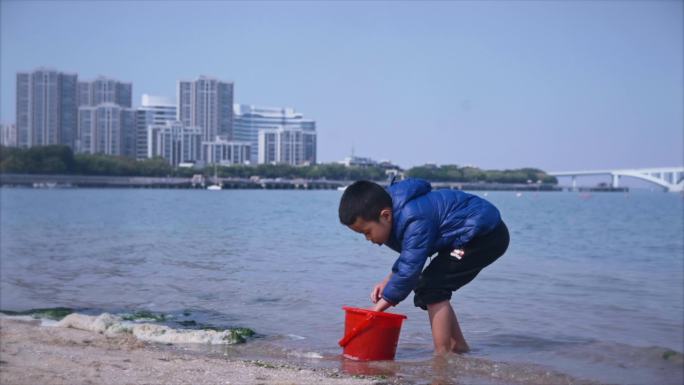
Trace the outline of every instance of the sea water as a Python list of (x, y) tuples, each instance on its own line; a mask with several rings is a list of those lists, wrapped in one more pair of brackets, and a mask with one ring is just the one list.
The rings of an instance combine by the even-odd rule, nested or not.
[(499, 208), (512, 236), (508, 252), (453, 296), (452, 303), (473, 352), (450, 358), (441, 367), (432, 360), (432, 340), (426, 313), (412, 305), (412, 296), (391, 311), (406, 314), (395, 364), (362, 366), (339, 359), (344, 318), (343, 305), (370, 307), (369, 296), (372, 286), (386, 276), (397, 255), (387, 248), (375, 246), (339, 223), (337, 213), (340, 191), (67, 189), (45, 190), (2, 188), (0, 192), (0, 309), (11, 310), (63, 306), (95, 315), (104, 312), (121, 313), (145, 310), (166, 315), (165, 324), (175, 327), (191, 324), (252, 328), (260, 336), (239, 347), (226, 347), (225, 354), (273, 356), (291, 360), (308, 360), (309, 365), (338, 366), (347, 372), (401, 376), (409, 382), (428, 383), (435, 375), (450, 381), (555, 382), (583, 380), (624, 383), (681, 383), (684, 336), (684, 198), (679, 194), (643, 191), (592, 194), (489, 192), (486, 197)]

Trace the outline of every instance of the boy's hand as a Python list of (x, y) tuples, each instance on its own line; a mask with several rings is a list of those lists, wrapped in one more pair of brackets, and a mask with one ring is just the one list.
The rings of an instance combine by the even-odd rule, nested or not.
[(387, 283), (386, 281), (382, 281), (374, 286), (371, 292), (370, 296), (371, 302), (375, 304), (376, 303), (381, 299), (382, 292)]
[(371, 302), (375, 304), (376, 303), (381, 299), (384, 288), (387, 284), (391, 275), (391, 274), (382, 281), (374, 286), (371, 292), (370, 297)]

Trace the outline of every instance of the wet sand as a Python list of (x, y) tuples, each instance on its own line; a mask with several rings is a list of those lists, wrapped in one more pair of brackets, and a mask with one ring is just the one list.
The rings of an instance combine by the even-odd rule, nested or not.
[(185, 384), (201, 385), (254, 384), (272, 385), (281, 384), (379, 385), (387, 382), (381, 379), (341, 376), (338, 372), (277, 366), (261, 363), (199, 355), (140, 341), (128, 334), (110, 337), (94, 332), (65, 328), (40, 326), (40, 321), (35, 321), (0, 318), (0, 383), (4, 385), (66, 384), (73, 385), (87, 384), (110, 385), (141, 384), (162, 384), (166, 385)]

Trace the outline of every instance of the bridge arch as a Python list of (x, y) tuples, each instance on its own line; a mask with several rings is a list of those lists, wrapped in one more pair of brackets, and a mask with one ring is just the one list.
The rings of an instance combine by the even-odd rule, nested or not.
[(619, 187), (619, 177), (626, 176), (643, 180), (660, 186), (670, 192), (684, 192), (684, 167), (665, 167), (663, 168), (624, 169), (608, 170), (580, 171), (562, 172), (548, 172), (549, 175), (560, 177), (564, 176), (573, 178), (573, 188), (575, 188), (575, 178), (578, 176), (603, 175), (611, 175), (613, 178), (613, 187)]

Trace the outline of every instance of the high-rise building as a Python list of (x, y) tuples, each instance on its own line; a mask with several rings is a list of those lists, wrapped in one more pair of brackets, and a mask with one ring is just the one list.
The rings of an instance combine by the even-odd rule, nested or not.
[(77, 86), (78, 119), (77, 152), (94, 154), (98, 153), (110, 155), (136, 157), (136, 149), (135, 132), (136, 128), (135, 111), (131, 109), (132, 103), (132, 84), (101, 76), (91, 81), (79, 81)]
[(213, 141), (206, 141), (202, 142), (202, 159), (208, 164), (221, 164), (225, 165), (242, 164), (247, 164), (251, 162), (251, 153), (250, 149), (251, 145), (249, 142), (239, 141), (229, 141), (219, 137)]
[(159, 126), (163, 125), (168, 121), (172, 122), (177, 120), (177, 109), (175, 104), (167, 98), (142, 94), (142, 100), (141, 107), (136, 110), (136, 159), (144, 159), (148, 157), (148, 127), (154, 125)]
[[(250, 105), (234, 104), (234, 121), (233, 126), (234, 134), (233, 139), (240, 141), (247, 141), (251, 143), (251, 159), (255, 160), (259, 159), (259, 129), (291, 128), (304, 130), (308, 132), (315, 132), (316, 124), (314, 120), (304, 119), (303, 115), (292, 108), (268, 107)], [(315, 162), (315, 147), (313, 158)]]
[(278, 127), (278, 128), (259, 129), (259, 163), (276, 164), (305, 165), (315, 164), (316, 160), (316, 132), (299, 128), (292, 128)]
[(233, 140), (233, 83), (220, 81), (216, 79), (202, 76), (193, 81), (178, 81), (178, 120), (182, 121), (187, 127), (198, 127), (202, 129), (202, 141), (213, 141), (219, 135), (229, 140)]
[(39, 68), (32, 72), (18, 72), (16, 79), (16, 122), (18, 138), (18, 145), (25, 148), (35, 146), (59, 144), (65, 144), (73, 147), (77, 125), (77, 75), (64, 73), (49, 69)]
[(132, 83), (127, 83), (101, 76), (91, 81), (82, 81), (78, 82), (78, 106), (95, 106), (104, 103), (113, 103), (126, 108), (131, 108), (132, 104)]
[(185, 162), (196, 162), (200, 160), (202, 131), (199, 127), (189, 127), (178, 121), (167, 121), (162, 125), (154, 125), (148, 126), (148, 158), (160, 156), (164, 158), (174, 167)]
[(79, 129), (76, 148), (79, 153), (112, 155), (133, 157), (135, 153), (135, 110), (128, 108), (124, 108), (114, 103), (102, 103), (95, 106), (81, 106), (78, 113), (79, 121), (78, 125)]
[(0, 144), (4, 146), (13, 147), (17, 146), (17, 130), (15, 124), (4, 124), (0, 126)]

